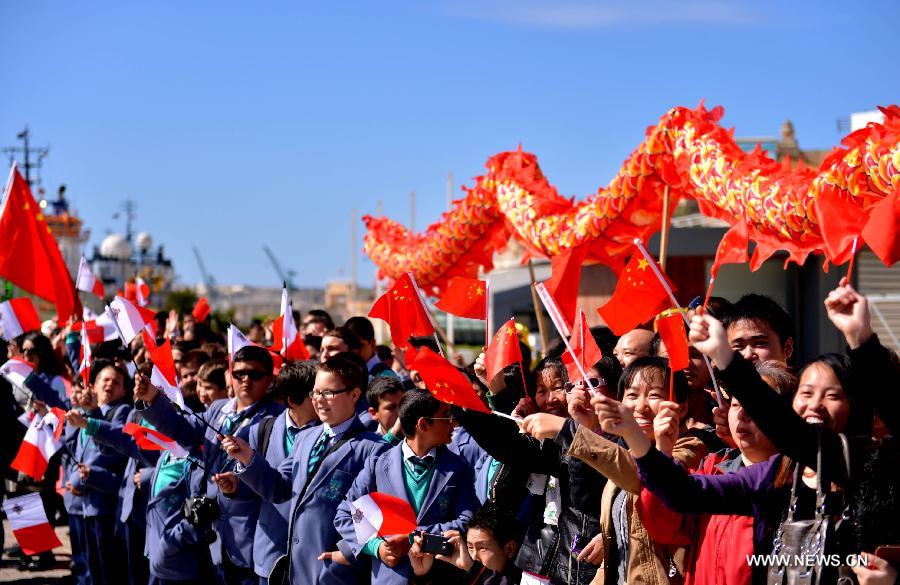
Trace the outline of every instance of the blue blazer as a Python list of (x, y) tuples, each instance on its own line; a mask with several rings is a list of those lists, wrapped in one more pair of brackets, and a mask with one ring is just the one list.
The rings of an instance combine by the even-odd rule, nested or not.
[[(61, 452), (61, 477), (63, 488), (70, 477), (73, 471), (77, 474), (77, 470), (75, 454), (81, 429), (70, 425), (65, 425), (61, 437), (61, 441), (63, 445)], [(84, 516), (84, 497), (73, 494), (70, 490), (65, 490), (63, 497), (64, 506), (68, 514), (73, 514), (77, 516)]]
[[(185, 520), (182, 511), (183, 502), (191, 493), (190, 479), (191, 473), (187, 471), (177, 482), (161, 489), (159, 493), (149, 498), (146, 511), (146, 537), (144, 554), (148, 558), (150, 574), (160, 579), (188, 581), (197, 579), (204, 575), (210, 563), (208, 546), (201, 533)], [(150, 479), (148, 494), (150, 497), (162, 460), (160, 456)], [(197, 449), (193, 449), (192, 455), (198, 454)]]
[[(144, 450), (138, 447), (133, 437), (123, 432), (124, 427), (100, 420), (92, 440), (98, 444), (110, 447), (129, 458), (125, 468), (118, 494), (118, 519), (123, 523), (130, 521), (138, 530), (144, 530), (146, 525), (146, 506), (152, 484), (150, 482), (160, 451)], [(139, 424), (142, 417), (139, 410), (131, 410), (126, 422)], [(136, 488), (132, 477), (139, 471), (141, 472), (140, 488)]]
[[(255, 573), (261, 577), (268, 577), (277, 559), (287, 553), (288, 534), (291, 502), (274, 503), (263, 499), (260, 503), (259, 514), (253, 544), (253, 560)], [(284, 413), (275, 417), (270, 434), (267, 451), (263, 454), (267, 463), (275, 470), (291, 454), (285, 451), (286, 418)], [(259, 451), (259, 428), (262, 421), (249, 428), (249, 443), (254, 452)], [(295, 447), (298, 447), (299, 436), (306, 428), (319, 427), (320, 421), (314, 421), (301, 429), (295, 439)]]
[(474, 471), (486, 454), (486, 453), (470, 434), (461, 425), (454, 430), (449, 448), (453, 452), (461, 456), (470, 466)]
[(249, 465), (238, 472), (239, 477), (266, 500), (277, 503), (290, 500), (290, 519), (287, 536), (290, 553), (290, 582), (295, 585), (334, 585), (359, 582), (367, 569), (366, 564), (349, 566), (316, 560), (322, 552), (338, 550), (341, 536), (335, 528), (333, 522), (338, 506), (369, 458), (385, 451), (390, 446), (378, 435), (365, 431), (356, 418), (348, 431), (360, 433), (325, 457), (301, 499), (299, 495), (307, 481), (307, 471), (310, 451), (322, 432), (321, 427), (307, 428), (297, 435), (292, 455), (283, 461), (276, 470), (262, 457), (254, 456)]
[[(80, 432), (76, 434), (76, 443), (74, 452), (75, 460), (89, 466), (90, 470), (88, 477), (83, 481), (76, 464), (69, 469), (68, 479), (74, 488), (83, 492), (83, 513), (84, 517), (115, 516), (117, 509), (117, 496), (127, 462), (128, 457), (110, 447), (101, 444), (92, 437), (82, 437)], [(114, 411), (109, 411), (106, 417), (101, 417), (99, 408), (90, 415), (120, 426), (124, 425), (132, 409), (129, 405), (119, 402), (111, 407)]]
[[(254, 536), (259, 510), (259, 500), (247, 489), (233, 497), (223, 496), (209, 474), (198, 467), (192, 471), (191, 482), (192, 494), (205, 494), (209, 497), (217, 499), (221, 510), (221, 518), (213, 525), (219, 537), (209, 546), (213, 564), (221, 565), (223, 545), (233, 564), (239, 567), (250, 568), (254, 567), (252, 555)], [(192, 416), (179, 414), (164, 397), (158, 396), (149, 407), (141, 400), (136, 404), (136, 408), (142, 409), (143, 414), (160, 432), (173, 439), (186, 448), (202, 447), (202, 464), (214, 473), (233, 470), (235, 461), (229, 458), (222, 448), (214, 432)], [(269, 399), (250, 406), (250, 413), (241, 419), (236, 429), (232, 429), (231, 433), (247, 441), (250, 426), (267, 416), (280, 414), (285, 407)], [(216, 429), (221, 428), (224, 418), (221, 411), (232, 399), (223, 399), (215, 402), (200, 416)]]
[[(435, 467), (427, 493), (417, 516), (417, 529), (436, 534), (449, 530), (464, 532), (466, 525), (479, 505), (474, 489), (474, 479), (471, 467), (458, 455), (449, 450), (445, 445), (437, 448)], [(350, 502), (371, 492), (381, 492), (409, 501), (404, 480), (402, 444), (396, 446), (379, 456), (370, 457), (363, 470), (354, 482), (344, 501), (340, 505), (334, 519), (335, 526), (342, 537), (341, 550), (348, 559), (359, 556), (364, 544), (357, 543)], [(408, 558), (404, 558), (396, 567), (390, 568), (378, 558), (372, 558), (371, 585), (406, 585), (412, 576), (412, 570)]]

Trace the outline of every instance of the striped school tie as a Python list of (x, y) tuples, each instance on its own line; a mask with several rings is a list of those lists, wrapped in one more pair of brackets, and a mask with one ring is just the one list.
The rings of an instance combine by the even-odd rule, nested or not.
[(313, 446), (310, 452), (308, 464), (308, 475), (312, 473), (326, 450), (329, 440), (333, 435), (333, 431), (327, 427), (322, 433)]

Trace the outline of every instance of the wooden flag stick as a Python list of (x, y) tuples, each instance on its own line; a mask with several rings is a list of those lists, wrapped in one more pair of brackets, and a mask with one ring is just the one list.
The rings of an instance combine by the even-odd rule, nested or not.
[[(635, 238), (634, 243), (644, 257), (648, 262), (655, 275), (666, 291), (674, 307), (677, 308), (683, 319), (685, 324), (689, 330), (690, 322), (687, 314), (678, 302), (672, 289), (660, 269), (655, 260), (646, 248), (640, 238)], [(708, 358), (705, 354), (701, 354), (705, 364), (710, 374), (712, 383), (716, 393), (718, 404), (721, 408), (724, 404), (724, 398), (719, 387), (711, 364)]]
[(849, 263), (846, 278), (847, 284), (850, 284), (851, 280), (851, 276), (853, 271), (854, 263), (858, 244), (859, 236), (854, 238), (852, 245), (851, 256)]
[(667, 249), (669, 240), (671, 218), (669, 211), (669, 185), (667, 184), (664, 189), (663, 204), (663, 208), (660, 243), (659, 260), (659, 264), (664, 272), (666, 268)]
[[(550, 315), (559, 314), (554, 301), (545, 287), (543, 283), (537, 283), (534, 287), (537, 291), (539, 297)], [(593, 386), (582, 365), (580, 360), (573, 360), (589, 389), (590, 394), (593, 396), (597, 394), (597, 389)], [(571, 356), (574, 358), (575, 354), (569, 342), (567, 335), (563, 334), (560, 324), (557, 320), (553, 320), (558, 332)]]
[(484, 347), (486, 351), (491, 339), (490, 334), (490, 311), (491, 307), (490, 298), (490, 283), (489, 278), (486, 278), (485, 283), (485, 301), (486, 305), (485, 316), (485, 342)]
[(538, 326), (539, 334), (541, 341), (541, 353), (542, 357), (546, 357), (549, 349), (549, 340), (547, 331), (537, 292), (535, 288), (536, 282), (532, 259), (529, 259), (528, 264), (529, 272), (532, 286), (531, 291), (534, 309)]

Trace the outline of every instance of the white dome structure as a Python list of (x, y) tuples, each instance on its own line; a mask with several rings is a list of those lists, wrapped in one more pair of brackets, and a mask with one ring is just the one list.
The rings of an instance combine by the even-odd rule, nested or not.
[(153, 241), (151, 235), (147, 232), (140, 232), (136, 237), (136, 242), (138, 251), (144, 254), (148, 253), (152, 249)]
[(102, 242), (100, 246), (100, 254), (107, 257), (122, 260), (128, 260), (132, 254), (132, 248), (130, 243), (122, 234), (109, 234)]

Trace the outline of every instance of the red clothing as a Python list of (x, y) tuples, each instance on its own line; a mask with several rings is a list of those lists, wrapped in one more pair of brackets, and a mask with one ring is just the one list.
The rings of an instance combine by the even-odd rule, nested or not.
[[(688, 546), (684, 578), (685, 585), (747, 585), (751, 583), (752, 572), (746, 558), (754, 553), (753, 517), (732, 515), (681, 515), (669, 509), (645, 487), (641, 492), (638, 502), (638, 513), (651, 538), (663, 544)], [(708, 455), (696, 473), (714, 475), (730, 473), (742, 466), (739, 452), (735, 450)]]

